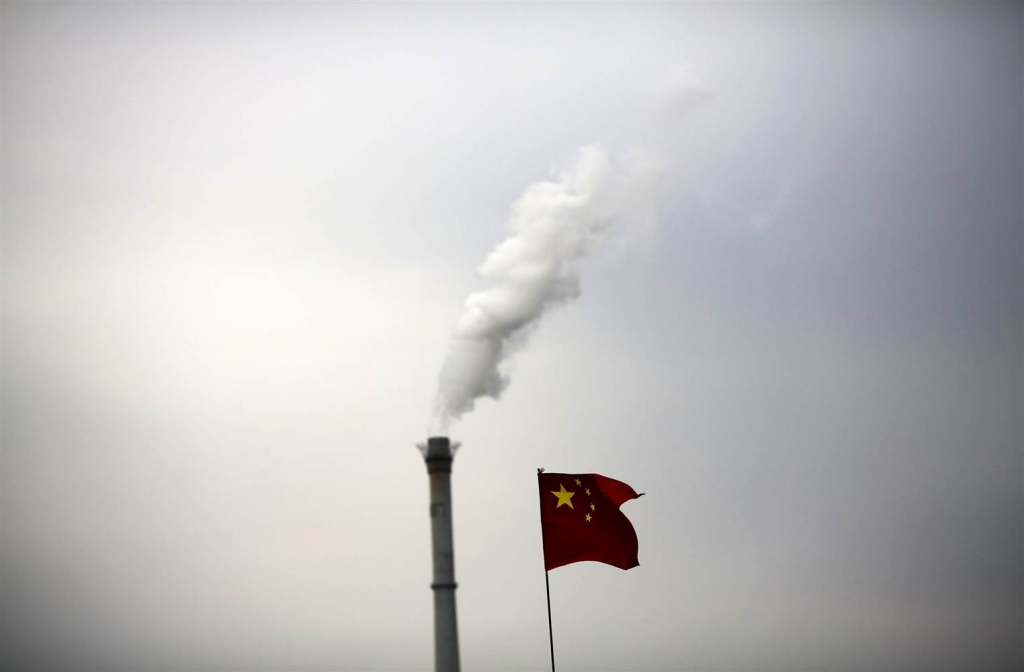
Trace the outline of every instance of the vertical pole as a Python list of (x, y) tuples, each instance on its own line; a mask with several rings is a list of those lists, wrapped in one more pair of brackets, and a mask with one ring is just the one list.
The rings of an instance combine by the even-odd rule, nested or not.
[[(549, 584), (548, 571), (545, 565), (545, 582), (547, 602), (547, 610), (549, 629), (549, 639), (551, 663), (551, 671), (555, 672), (555, 664), (553, 644), (553, 634)], [(543, 471), (543, 468), (538, 468), (538, 486), (540, 510), (542, 513), (543, 499), (540, 482), (540, 475)], [(542, 547), (545, 561), (546, 563), (546, 545), (544, 541), (543, 528), (543, 517), (541, 517), (542, 533)]]
[(549, 638), (551, 665), (552, 672), (555, 672), (555, 665), (553, 645), (553, 636), (550, 597), (550, 593), (548, 575), (548, 571), (545, 569), (545, 580), (547, 596), (547, 606), (549, 630)]

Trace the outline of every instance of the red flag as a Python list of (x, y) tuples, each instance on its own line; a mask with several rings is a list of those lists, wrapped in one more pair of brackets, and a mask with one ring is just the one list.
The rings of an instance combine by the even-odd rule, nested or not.
[(539, 472), (541, 520), (546, 571), (579, 561), (598, 561), (626, 570), (638, 566), (638, 541), (632, 524), (619, 509), (620, 504), (640, 496), (628, 484), (596, 474), (565, 474)]

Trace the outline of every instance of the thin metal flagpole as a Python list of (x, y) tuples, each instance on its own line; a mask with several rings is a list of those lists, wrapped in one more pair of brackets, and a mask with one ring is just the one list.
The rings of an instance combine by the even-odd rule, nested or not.
[(551, 662), (551, 666), (552, 672), (555, 672), (555, 665), (553, 645), (553, 637), (551, 612), (550, 593), (548, 577), (548, 573), (545, 569), (545, 580), (547, 595), (547, 606), (549, 630), (549, 638)]
[[(548, 576), (548, 571), (545, 565), (545, 583), (547, 602), (547, 611), (549, 630), (549, 638), (551, 662), (551, 671), (555, 672), (555, 663), (553, 643), (553, 634), (551, 608), (549, 579)], [(543, 500), (540, 481), (540, 476), (544, 469), (538, 467), (538, 488), (541, 517), (542, 531), (542, 548), (546, 566), (546, 544), (544, 543), (542, 510), (543, 504)]]

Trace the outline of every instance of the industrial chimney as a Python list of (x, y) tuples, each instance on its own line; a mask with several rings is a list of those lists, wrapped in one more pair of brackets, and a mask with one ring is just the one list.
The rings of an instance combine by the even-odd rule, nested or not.
[(425, 458), (430, 484), (430, 508), (433, 560), (433, 582), (435, 634), (435, 672), (459, 672), (460, 668), (456, 615), (454, 562), (450, 474), (454, 453), (459, 443), (450, 444), (448, 437), (430, 437), (426, 445), (418, 445)]

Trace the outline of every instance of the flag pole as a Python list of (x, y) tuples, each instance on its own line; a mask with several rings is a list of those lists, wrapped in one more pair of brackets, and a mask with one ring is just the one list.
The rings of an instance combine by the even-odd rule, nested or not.
[(545, 569), (545, 580), (547, 596), (547, 606), (549, 630), (549, 638), (551, 662), (551, 666), (552, 672), (555, 672), (555, 666), (553, 644), (552, 619), (551, 614), (550, 593), (548, 577), (548, 571)]
[[(547, 602), (547, 611), (549, 630), (549, 639), (551, 663), (551, 671), (555, 672), (555, 664), (553, 644), (553, 634), (550, 595), (550, 588), (549, 584), (548, 571), (546, 567), (546, 544), (544, 543), (543, 526), (543, 517), (542, 520), (542, 548), (545, 560), (545, 583)], [(543, 501), (540, 483), (540, 475), (545, 470), (539, 467), (537, 471), (538, 477), (538, 483), (539, 503), (541, 507), (540, 511), (542, 511)]]

